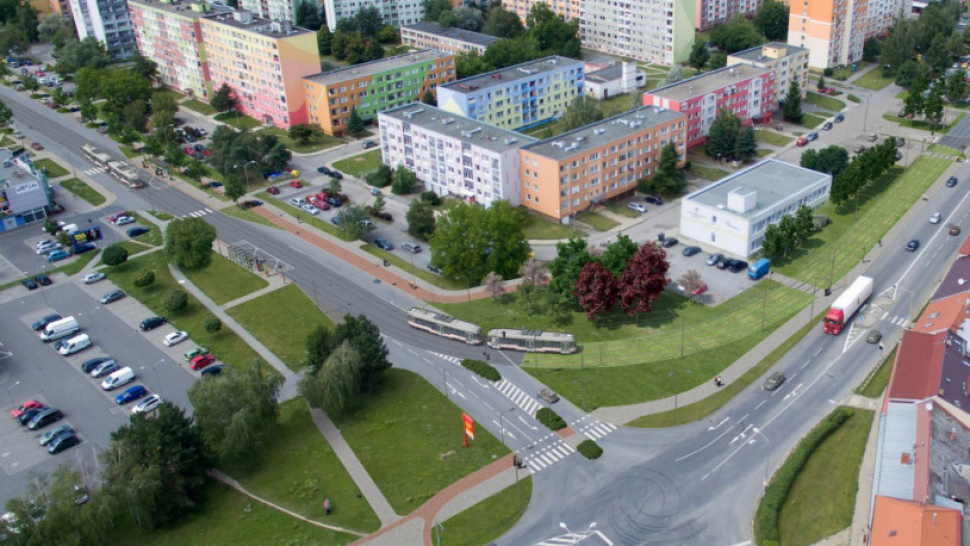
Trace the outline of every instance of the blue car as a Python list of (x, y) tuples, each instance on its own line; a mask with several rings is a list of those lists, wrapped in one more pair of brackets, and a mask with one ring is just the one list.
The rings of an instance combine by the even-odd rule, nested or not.
[(127, 230), (127, 235), (130, 237), (136, 237), (144, 234), (149, 232), (151, 230), (147, 227), (141, 226), (133, 227)]
[(47, 255), (50, 262), (55, 262), (61, 260), (66, 259), (70, 257), (69, 253), (63, 250), (56, 250)]
[(136, 385), (127, 389), (115, 397), (115, 402), (119, 405), (123, 405), (148, 395), (148, 391), (143, 385)]

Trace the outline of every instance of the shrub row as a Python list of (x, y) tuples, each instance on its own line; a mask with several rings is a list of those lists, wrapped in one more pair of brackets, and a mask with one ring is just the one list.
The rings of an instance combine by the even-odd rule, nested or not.
[(492, 366), (483, 361), (470, 359), (466, 359), (461, 362), (463, 367), (490, 381), (501, 381), (501, 374)]
[(577, 451), (589, 460), (594, 460), (599, 458), (603, 454), (603, 450), (594, 440), (586, 440), (577, 445)]
[(755, 519), (755, 532), (759, 544), (769, 544), (769, 541), (779, 541), (778, 521), (780, 509), (785, 502), (792, 486), (801, 470), (818, 447), (824, 440), (836, 431), (852, 416), (853, 412), (850, 408), (840, 407), (830, 414), (803, 439), (772, 478), (758, 507)]
[(554, 431), (561, 430), (567, 426), (566, 422), (555, 412), (549, 408), (545, 407), (538, 410), (535, 417), (541, 423)]
[(856, 103), (860, 103), (861, 99), (857, 96), (853, 94), (849, 94), (848, 96), (847, 94), (847, 99), (851, 101)]

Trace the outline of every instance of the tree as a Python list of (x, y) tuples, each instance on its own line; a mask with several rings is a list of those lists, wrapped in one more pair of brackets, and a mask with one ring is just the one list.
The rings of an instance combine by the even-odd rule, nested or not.
[(831, 174), (835, 177), (845, 168), (849, 161), (848, 153), (843, 147), (835, 145), (831, 145), (818, 151), (812, 150), (806, 150), (802, 155), (800, 163), (801, 166), (810, 169)]
[(560, 15), (556, 14), (547, 4), (541, 2), (533, 5), (526, 17), (526, 24), (529, 36), (537, 41), (539, 50), (548, 55), (559, 55), (576, 59), (581, 58), (580, 40), (578, 36), (579, 28), (579, 19), (574, 19), (568, 22)]
[(188, 300), (187, 294), (181, 290), (172, 290), (167, 297), (165, 301), (165, 307), (169, 312), (176, 313), (182, 310), (187, 306)]
[(480, 30), (484, 24), (484, 15), (477, 9), (466, 6), (460, 6), (452, 10), (453, 18), (453, 24), (455, 27), (476, 32)]
[(107, 50), (104, 44), (96, 38), (89, 36), (79, 41), (75, 39), (65, 42), (63, 46), (58, 49), (58, 57), (54, 70), (63, 77), (73, 76), (83, 68), (104, 69), (112, 63), (113, 57)]
[(663, 291), (669, 280), (666, 275), (669, 268), (665, 251), (654, 242), (648, 242), (640, 247), (637, 253), (628, 263), (621, 277), (619, 287), (621, 308), (630, 316), (640, 312), (650, 312), (652, 303)]
[(673, 195), (681, 193), (686, 186), (686, 174), (678, 168), (678, 164), (680, 160), (680, 155), (674, 142), (669, 142), (661, 151), (657, 167), (652, 177), (640, 179), (638, 183), (638, 189), (644, 193), (659, 193)]
[(880, 55), (881, 47), (879, 40), (875, 37), (871, 37), (864, 42), (864, 43), (862, 60), (871, 63), (876, 62)]
[(347, 132), (352, 136), (358, 136), (364, 132), (364, 123), (355, 107), (352, 107), (350, 115), (347, 124)]
[(487, 292), (494, 298), (495, 298), (505, 292), (504, 280), (501, 275), (498, 275), (493, 272), (489, 272), (484, 279), (483, 284)]
[(349, 35), (346, 46), (344, 51), (345, 59), (348, 63), (355, 64), (366, 60), (366, 43), (363, 37), (358, 31)]
[(322, 366), (338, 343), (331, 330), (323, 326), (318, 326), (307, 336), (305, 344), (306, 349), (305, 364), (308, 375), (313, 374)]
[(548, 266), (552, 277), (549, 287), (554, 291), (561, 294), (571, 294), (585, 265), (593, 259), (588, 249), (586, 241), (578, 237), (570, 239), (566, 242), (556, 243), (557, 255)]
[(4, 127), (9, 125), (13, 118), (13, 112), (5, 102), (0, 101), (0, 126)]
[(367, 213), (359, 206), (354, 205), (344, 208), (337, 217), (337, 228), (346, 239), (351, 240), (359, 239), (365, 230), (364, 224), (367, 219)]
[(380, 59), (384, 56), (385, 51), (376, 38), (370, 40), (367, 44), (364, 51), (364, 61), (370, 61)]
[(210, 102), (211, 106), (220, 112), (227, 112), (236, 108), (238, 103), (237, 99), (233, 90), (224, 82), (212, 95)]
[(167, 259), (181, 267), (194, 268), (206, 266), (210, 262), (212, 253), (212, 244), (216, 237), (216, 231), (214, 227), (200, 218), (191, 217), (172, 220), (166, 228), (165, 239), (165, 251)]
[(789, 6), (777, 0), (765, 0), (754, 19), (754, 25), (761, 34), (769, 41), (786, 41), (789, 24)]
[(394, 180), (394, 172), (391, 167), (383, 163), (381, 163), (376, 170), (366, 175), (365, 180), (371, 186), (382, 188), (392, 184)]
[(674, 64), (668, 72), (664, 79), (659, 86), (665, 86), (674, 83), (678, 82), (684, 79), (684, 75), (683, 68), (680, 64)]
[(221, 462), (252, 462), (252, 455), (265, 449), (265, 440), (269, 433), (276, 430), (279, 412), (278, 399), (283, 380), (281, 375), (267, 372), (261, 364), (255, 362), (250, 366), (239, 369), (233, 369), (218, 381), (196, 381), (187, 393), (194, 410), (194, 416), (206, 445)]
[(317, 39), (318, 51), (321, 56), (331, 55), (332, 51), (331, 46), (333, 38), (333, 34), (327, 25), (322, 25), (317, 32)]
[(373, 204), (371, 205), (371, 209), (372, 213), (376, 215), (383, 213), (385, 208), (386, 204), (383, 194), (379, 193), (374, 198)]
[(323, 136), (323, 132), (319, 125), (301, 124), (298, 124), (291, 126), (288, 132), (289, 137), (301, 145), (305, 145), (311, 142), (320, 140)]
[(710, 127), (706, 145), (706, 154), (719, 160), (722, 158), (726, 159), (733, 156), (737, 149), (737, 144), (741, 131), (741, 120), (737, 115), (726, 109), (722, 109), (717, 115)]
[(25, 74), (22, 78), (22, 84), (25, 90), (32, 92), (36, 91), (41, 87), (36, 77), (31, 74)]
[(571, 294), (578, 300), (587, 317), (591, 320), (602, 314), (610, 312), (614, 306), (619, 295), (619, 284), (617, 278), (604, 265), (597, 261), (591, 261), (584, 264)]
[(521, 276), (525, 285), (535, 287), (543, 284), (549, 279), (549, 271), (545, 268), (541, 262), (535, 259), (529, 259), (523, 266)]
[(343, 341), (335, 350), (329, 351), (327, 356), (317, 369), (307, 372), (298, 384), (298, 390), (310, 406), (318, 407), (330, 416), (335, 417), (341, 415), (354, 397), (360, 392), (361, 382), (361, 357), (348, 341)]
[(434, 106), (436, 105), (436, 101), (435, 97), (430, 90), (426, 90), (421, 98), (421, 102), (425, 104)]
[(210, 334), (214, 334), (220, 331), (222, 327), (221, 319), (213, 316), (205, 318), (203, 325), (206, 332)]
[(158, 70), (157, 63), (136, 52), (129, 60), (131, 64), (130, 69), (133, 73), (151, 84), (153, 84), (158, 77)]
[(604, 115), (598, 101), (585, 94), (579, 94), (572, 102), (563, 114), (559, 121), (560, 130), (564, 132), (580, 127), (582, 127), (603, 119)]
[(448, 0), (423, 0), (422, 3), (425, 21), (437, 21), (443, 11), (452, 11), (452, 3)]
[(761, 247), (762, 254), (767, 257), (773, 259), (780, 258), (783, 254), (784, 247), (782, 234), (777, 224), (769, 224), (765, 230)]
[(796, 210), (795, 217), (796, 227), (799, 238), (802, 242), (807, 241), (815, 231), (814, 218), (814, 214), (812, 209), (806, 205), (802, 205)]
[(702, 70), (707, 64), (710, 59), (710, 52), (705, 42), (697, 40), (692, 47), (688, 62), (689, 66), (698, 70)]
[(224, 194), (236, 204), (238, 205), (238, 199), (244, 196), (247, 190), (246, 183), (241, 177), (234, 173), (233, 174), (225, 178), (224, 190)]
[(37, 26), (38, 38), (41, 42), (45, 42), (50, 43), (54, 35), (63, 28), (72, 27), (71, 19), (65, 17), (58, 13), (47, 13), (42, 16)]
[(427, 241), (431, 238), (435, 231), (435, 226), (436, 222), (432, 206), (424, 200), (417, 199), (412, 201), (407, 213), (406, 218), (408, 225), (408, 233), (417, 238)]
[(95, 120), (98, 114), (97, 106), (89, 99), (87, 100), (79, 99), (79, 112), (83, 120), (87, 122)]
[(826, 82), (824, 76), (825, 75), (820, 75), (817, 84), (817, 90), (822, 91), (824, 90), (826, 86)]
[(943, 85), (935, 85), (931, 88), (925, 103), (924, 110), (924, 116), (931, 124), (931, 129), (936, 129), (941, 122), (944, 113), (943, 90)]
[(495, 68), (485, 60), (483, 56), (479, 55), (477, 51), (466, 51), (459, 53), (456, 57), (455, 63), (456, 77), (461, 79), (493, 70)]
[(962, 102), (967, 98), (970, 87), (967, 82), (967, 74), (962, 68), (947, 76), (945, 80), (945, 97), (951, 102)]
[(134, 282), (135, 286), (143, 288), (152, 285), (154, 282), (156, 277), (154, 271), (146, 270), (137, 277)]
[(727, 54), (723, 52), (716, 52), (712, 54), (707, 66), (708, 70), (714, 70), (725, 67), (727, 64)]
[(896, 71), (895, 83), (901, 87), (908, 89), (917, 77), (920, 70), (920, 65), (912, 60), (906, 60)]
[(200, 500), (200, 492), (209, 466), (207, 452), (198, 428), (190, 417), (186, 417), (183, 410), (165, 401), (151, 416), (143, 413), (132, 415), (128, 423), (112, 433), (108, 448), (98, 456), (103, 464), (102, 491), (125, 509), (139, 527), (153, 529), (172, 523), (196, 508)]
[(321, 28), (322, 23), (320, 15), (320, 9), (316, 2), (304, 1), (297, 7), (295, 20), (296, 25), (311, 30), (316, 31)]
[(689, 269), (679, 278), (678, 283), (688, 297), (692, 297), (705, 286), (700, 274), (696, 269)]
[(201, 161), (193, 160), (188, 163), (183, 172), (185, 176), (193, 180), (200, 181), (202, 177), (208, 176), (210, 173), (208, 168)]
[(340, 179), (334, 178), (336, 177), (331, 177), (328, 185), (330, 193), (337, 194), (342, 193), (342, 187)]
[(483, 58), (486, 63), (496, 69), (511, 66), (539, 58), (544, 54), (539, 45), (538, 41), (530, 34), (525, 34), (513, 39), (502, 39), (490, 45), (486, 50)]
[(710, 41), (728, 54), (754, 47), (763, 43), (764, 39), (751, 21), (741, 14), (737, 14), (727, 23), (715, 26), (710, 32)]
[(946, 46), (946, 36), (942, 34), (936, 34), (933, 38), (929, 49), (923, 53), (923, 58), (927, 65), (931, 68), (933, 73), (939, 73), (945, 70), (949, 64), (950, 56)]
[(393, 25), (387, 24), (378, 32), (377, 37), (378, 42), (382, 44), (387, 44), (398, 43), (400, 40), (397, 30)]
[(404, 195), (410, 193), (414, 189), (417, 184), (417, 176), (404, 165), (402, 164), (397, 167), (394, 173), (393, 182), (391, 188), (392, 193), (399, 195)]
[(489, 10), (481, 30), (482, 33), (501, 38), (514, 38), (524, 33), (525, 29), (517, 14), (507, 9), (500, 4), (493, 4)]
[(358, 353), (360, 360), (360, 384), (362, 389), (371, 394), (380, 383), (382, 374), (392, 366), (387, 357), (389, 353), (380, 334), (379, 328), (364, 315), (354, 316), (346, 314), (341, 323), (336, 325), (334, 329), (334, 337), (340, 342), (349, 341), (351, 347)]
[(107, 247), (102, 253), (102, 260), (105, 265), (112, 266), (117, 266), (127, 261), (128, 257), (128, 252), (124, 247), (117, 243), (115, 243)]
[(523, 235), (524, 215), (505, 201), (495, 201), (487, 209), (474, 204), (460, 203), (438, 218), (434, 234), (431, 239), (432, 263), (440, 267), (444, 276), (453, 279), (461, 279), (470, 284), (477, 283), (489, 272), (494, 272), (506, 278), (515, 276), (529, 253), (529, 247)]
[(611, 274), (618, 278), (622, 273), (630, 259), (635, 255), (639, 247), (636, 243), (626, 235), (621, 233), (617, 236), (617, 240), (609, 244), (598, 260)]
[(330, 40), (331, 53), (334, 58), (338, 60), (344, 60), (346, 57), (346, 49), (350, 38), (350, 34), (343, 31), (338, 28), (332, 35), (331, 42)]
[(793, 78), (790, 83), (782, 109), (784, 119), (797, 123), (802, 120), (803, 115), (801, 107), (801, 100), (799, 84), (796, 78)]
[(743, 162), (748, 162), (752, 160), (757, 156), (758, 146), (753, 126), (749, 125), (742, 130), (738, 139), (734, 154), (735, 158)]

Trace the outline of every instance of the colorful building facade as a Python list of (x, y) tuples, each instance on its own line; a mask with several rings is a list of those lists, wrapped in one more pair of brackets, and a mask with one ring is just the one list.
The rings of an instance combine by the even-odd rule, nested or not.
[(315, 32), (296, 27), (285, 21), (272, 21), (255, 17), (246, 10), (209, 15), (200, 20), (212, 89), (216, 90), (224, 83), (233, 89), (237, 99), (239, 111), (265, 124), (284, 128), (308, 122), (307, 108), (302, 79), (319, 71), (320, 63)]
[(374, 7), (379, 11), (385, 23), (398, 27), (405, 25), (417, 24), (423, 20), (424, 8), (421, 0), (324, 0), (323, 4), (326, 21), (330, 30), (335, 32), (338, 22), (342, 19), (352, 17), (363, 7)]
[(400, 32), (402, 44), (419, 49), (435, 49), (456, 55), (463, 52), (475, 52), (482, 56), (487, 48), (500, 38), (453, 27), (444, 30), (437, 22), (429, 21), (415, 24), (402, 26)]
[(582, 0), (502, 0), (502, 4), (504, 8), (517, 14), (524, 25), (525, 24), (529, 13), (535, 5), (542, 3), (546, 4), (554, 13), (561, 16), (567, 21), (580, 18), (582, 13)]
[(296, 23), (296, 13), (299, 6), (305, 2), (310, 3), (316, 9), (320, 9), (316, 0), (281, 0), (239, 0), (239, 8), (253, 13), (257, 16), (266, 19)]
[(821, 69), (854, 63), (862, 59), (864, 41), (871, 37), (884, 35), (893, 24), (904, 4), (903, 0), (802, 0), (791, 2), (789, 22), (788, 43), (810, 50), (809, 61), (810, 66)]
[(429, 91), (434, 95), (441, 85), (455, 80), (455, 55), (428, 49), (373, 61), (303, 78), (302, 85), (308, 109), (308, 122), (320, 126), (328, 135), (341, 135), (345, 132), (352, 110), (356, 109), (359, 116), (366, 122), (375, 121), (379, 112), (418, 101)]
[(131, 25), (127, 4), (125, 0), (69, 0), (70, 8), (78, 38), (82, 40), (87, 37), (93, 37), (105, 45), (108, 51), (118, 58), (126, 58), (132, 55), (136, 49), (136, 44)]
[(755, 122), (768, 122), (775, 108), (775, 71), (743, 65), (737, 65), (716, 70), (643, 93), (643, 104), (682, 112), (687, 115), (687, 147), (692, 148), (705, 143), (710, 127), (720, 110), (727, 110), (737, 115), (745, 126)]
[(584, 47), (639, 60), (666, 65), (686, 62), (694, 42), (697, 4), (695, 0), (650, 2), (633, 0), (584, 0), (580, 17), (580, 34)]
[(789, 44), (774, 42), (731, 54), (727, 59), (727, 67), (743, 64), (758, 68), (768, 69), (773, 71), (775, 75), (775, 109), (779, 102), (783, 101), (792, 80), (797, 81), (800, 88), (802, 97), (805, 97), (809, 84), (809, 51)]
[(696, 0), (696, 30), (705, 31), (716, 25), (725, 23), (738, 14), (753, 17), (763, 4), (763, 0)]
[(562, 220), (589, 209), (594, 204), (631, 195), (636, 189), (638, 180), (652, 175), (657, 168), (661, 151), (669, 143), (675, 143), (683, 164), (686, 152), (686, 118), (684, 114), (667, 109), (641, 107), (539, 142), (523, 146), (519, 152), (520, 159), (521, 201), (524, 206), (553, 219)]
[(463, 79), (440, 87), (438, 91), (438, 106), (447, 111), (511, 130), (522, 129), (548, 122), (562, 115), (575, 98), (584, 93), (584, 62), (558, 56), (552, 56)]

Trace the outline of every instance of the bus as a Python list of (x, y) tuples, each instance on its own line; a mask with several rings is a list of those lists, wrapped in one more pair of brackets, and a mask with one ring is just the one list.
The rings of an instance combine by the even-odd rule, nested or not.
[(461, 341), (473, 345), (481, 344), (484, 340), (479, 326), (459, 320), (453, 317), (434, 311), (418, 308), (412, 308), (408, 313), (408, 322), (410, 326), (440, 336)]
[(540, 330), (516, 329), (493, 329), (488, 332), (488, 345), (495, 349), (505, 349), (529, 352), (549, 352), (565, 354), (576, 353), (575, 335), (555, 332), (548, 332)]
[(140, 178), (136, 169), (129, 164), (117, 161), (109, 161), (107, 165), (110, 174), (124, 184), (132, 188), (140, 188), (144, 186), (144, 182)]
[(111, 159), (109, 155), (93, 145), (89, 143), (82, 146), (83, 151), (86, 158), (95, 164), (101, 167), (107, 168), (108, 164)]

